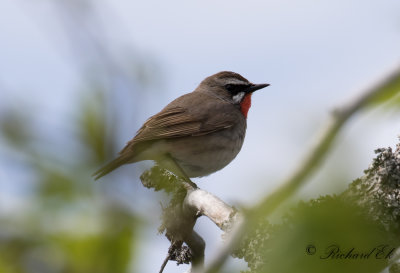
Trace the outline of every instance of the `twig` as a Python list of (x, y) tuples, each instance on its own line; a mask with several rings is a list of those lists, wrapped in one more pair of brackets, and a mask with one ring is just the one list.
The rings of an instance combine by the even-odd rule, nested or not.
[(267, 217), (280, 205), (302, 186), (310, 176), (323, 161), (337, 136), (338, 132), (342, 129), (344, 124), (358, 111), (367, 106), (379, 96), (383, 96), (388, 92), (392, 92), (396, 85), (399, 86), (400, 78), (400, 67), (399, 67), (387, 77), (371, 88), (368, 89), (346, 105), (334, 111), (327, 127), (323, 130), (321, 135), (317, 138), (314, 146), (301, 162), (299, 166), (288, 179), (281, 183), (281, 186), (273, 192), (269, 194), (260, 202), (246, 213), (245, 220), (238, 224), (235, 228), (233, 233), (226, 243), (215, 257), (215, 258), (204, 271), (195, 269), (194, 272), (202, 272), (206, 273), (217, 272), (222, 266), (231, 252), (238, 244), (243, 233), (251, 227), (256, 222), (258, 217)]
[(159, 272), (160, 273), (161, 273), (165, 270), (164, 269), (168, 262), (170, 258), (170, 254), (168, 253), (164, 261), (163, 262), (162, 266), (161, 264), (161, 268)]

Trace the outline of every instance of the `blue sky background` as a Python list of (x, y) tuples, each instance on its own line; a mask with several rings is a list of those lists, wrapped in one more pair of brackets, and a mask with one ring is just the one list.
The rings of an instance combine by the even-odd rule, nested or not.
[[(48, 1), (28, 1), (17, 0), (0, 2), (0, 114), (5, 107), (23, 107), (39, 116), (36, 126), (44, 135), (59, 135), (58, 128), (74, 115), (76, 99), (85, 91), (82, 82), (96, 72), (96, 64), (86, 65), (96, 58), (89, 46), (73, 49), (68, 35), (84, 35), (80, 30), (85, 29), (102, 40), (112, 54), (110, 58), (120, 63), (125, 63), (128, 51), (132, 58), (146, 64), (154, 82), (135, 101), (119, 101), (135, 109), (135, 119), (140, 123), (178, 96), (191, 91), (207, 76), (223, 70), (236, 71), (255, 83), (270, 82), (271, 86), (255, 94), (249, 116), (245, 143), (239, 156), (224, 170), (205, 178), (197, 179), (199, 186), (215, 194), (232, 205), (251, 205), (273, 188), (294, 168), (328, 118), (331, 110), (356, 95), (400, 63), (400, 4), (399, 0), (303, 1), (153, 1), (89, 1), (96, 18), (81, 18), (85, 13), (78, 14), (67, 27), (60, 18), (65, 14)], [(373, 150), (379, 147), (394, 146), (400, 131), (399, 115), (393, 111), (375, 110), (356, 115), (346, 127), (324, 167), (299, 195), (307, 198), (342, 190), (353, 179), (361, 175), (374, 156)], [(144, 213), (147, 221), (155, 227), (143, 231), (141, 256), (137, 258), (140, 272), (157, 272), (169, 243), (164, 237), (155, 235), (158, 220), (159, 206), (156, 195), (141, 187), (137, 178), (135, 189), (140, 197), (132, 204), (141, 206), (152, 213)], [(29, 182), (29, 174), (20, 173), (10, 166), (7, 147), (0, 143), (0, 200), (0, 213), (25, 209), (24, 188)], [(212, 256), (220, 242), (219, 231), (206, 219), (200, 219), (197, 229), (207, 240), (206, 258)], [(133, 136), (140, 124), (131, 125), (128, 119), (121, 121), (126, 129), (121, 134), (120, 147)], [(331, 177), (342, 177), (343, 185), (330, 185)], [(182, 268), (170, 263), (166, 272), (182, 272)], [(160, 263), (148, 262), (142, 257), (151, 257)], [(72, 1), (86, 9), (84, 1)]]

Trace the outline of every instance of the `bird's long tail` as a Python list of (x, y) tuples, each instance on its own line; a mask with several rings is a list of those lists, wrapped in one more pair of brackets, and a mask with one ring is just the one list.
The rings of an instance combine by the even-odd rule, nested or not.
[(129, 159), (125, 157), (121, 156), (120, 156), (108, 163), (104, 166), (102, 167), (94, 173), (91, 175), (94, 176), (94, 179), (97, 180), (103, 176), (111, 172), (122, 165), (123, 165), (129, 162)]

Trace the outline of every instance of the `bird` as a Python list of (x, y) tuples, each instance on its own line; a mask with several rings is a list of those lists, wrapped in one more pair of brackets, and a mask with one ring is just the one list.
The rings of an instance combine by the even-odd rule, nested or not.
[(224, 168), (237, 156), (241, 149), (244, 141), (247, 125), (247, 118), (253, 92), (268, 86), (270, 84), (253, 84), (239, 74), (231, 71), (222, 71), (204, 79), (195, 90), (179, 97), (171, 102), (158, 113), (149, 118), (120, 152), (118, 156), (93, 174), (95, 181), (123, 165), (146, 160), (153, 160), (160, 166), (186, 181), (191, 182), (190, 178), (207, 176)]

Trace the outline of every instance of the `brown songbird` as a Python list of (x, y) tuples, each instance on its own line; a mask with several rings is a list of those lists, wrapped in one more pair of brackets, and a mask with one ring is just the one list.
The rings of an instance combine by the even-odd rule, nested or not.
[(237, 155), (241, 149), (245, 137), (247, 116), (251, 103), (251, 99), (253, 92), (268, 86), (270, 84), (253, 84), (241, 75), (233, 72), (224, 71), (205, 78), (193, 92), (186, 94), (174, 100), (158, 113), (148, 119), (138, 131), (135, 137), (126, 144), (117, 157), (94, 173), (96, 180), (119, 167), (125, 164), (146, 160), (156, 161), (160, 166), (189, 181), (191, 177), (199, 177), (211, 174), (227, 166)]

